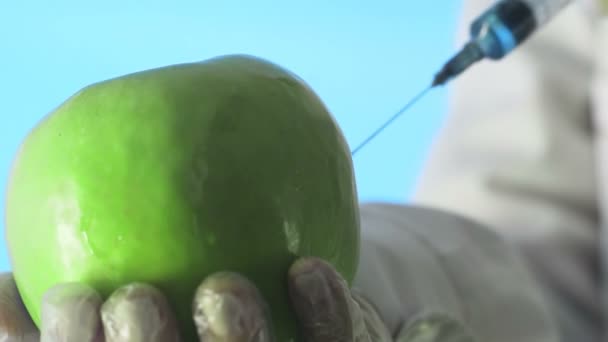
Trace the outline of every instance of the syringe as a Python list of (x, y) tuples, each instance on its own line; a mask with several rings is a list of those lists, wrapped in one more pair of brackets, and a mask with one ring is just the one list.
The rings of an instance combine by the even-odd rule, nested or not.
[(443, 85), (466, 70), (475, 63), (485, 58), (496, 60), (502, 59), (525, 41), (529, 37), (553, 18), (567, 5), (573, 0), (503, 0), (496, 4), (484, 13), (473, 22), (470, 29), (471, 39), (462, 49), (459, 53), (449, 60), (435, 77), (431, 86)]
[(564, 8), (574, 0), (503, 0), (498, 2), (475, 20), (472, 24), (470, 30), (471, 40), (454, 57), (450, 59), (436, 75), (430, 87), (428, 86), (391, 117), (353, 150), (352, 155), (358, 152), (426, 94), (431, 88), (445, 84), (459, 75), (475, 63), (484, 59), (500, 60), (514, 50), (558, 14)]

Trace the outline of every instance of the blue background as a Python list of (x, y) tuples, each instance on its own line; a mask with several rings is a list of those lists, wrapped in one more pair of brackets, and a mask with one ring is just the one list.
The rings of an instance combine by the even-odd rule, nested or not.
[[(108, 0), (98, 5), (67, 0), (47, 1), (38, 0), (34, 2), (3, 1), (0, 8), (0, 192), (4, 194), (9, 167), (20, 142), (38, 120), (83, 86), (105, 79), (145, 69), (183, 62), (198, 61), (222, 54), (247, 53), (268, 59), (295, 72), (313, 87), (335, 116), (352, 148), (430, 82), (433, 74), (454, 51), (453, 38), (460, 2), (452, 0), (412, 1), (349, 1), (345, 0), (271, 1), (148, 1), (144, 2)], [(415, 182), (430, 142), (446, 111), (445, 89), (436, 89), (427, 96), (354, 158), (360, 200), (406, 201)], [(0, 241), (0, 270), (9, 270), (4, 241)], [(4, 208), (4, 195), (0, 207)]]

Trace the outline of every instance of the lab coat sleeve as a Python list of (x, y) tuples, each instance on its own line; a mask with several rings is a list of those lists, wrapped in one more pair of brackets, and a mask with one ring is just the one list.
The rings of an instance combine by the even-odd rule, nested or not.
[[(595, 137), (597, 154), (598, 175), (608, 175), (608, 18), (604, 18), (598, 21), (596, 34), (595, 69), (592, 85), (591, 99), (594, 122), (596, 129)], [(602, 246), (601, 254), (604, 261), (602, 269), (604, 275), (608, 274), (608, 233), (608, 182), (605, 176), (598, 178), (599, 198), (599, 204), (601, 216), (601, 222), (602, 232), (600, 241)], [(603, 298), (604, 318), (605, 326), (608, 326), (608, 286), (604, 280), (603, 291)]]
[[(598, 281), (599, 248), (598, 189), (594, 124), (591, 116), (590, 87), (596, 74), (595, 60), (596, 42), (594, 23), (582, 5), (575, 2), (518, 50), (500, 62), (483, 62), (466, 72), (451, 84), (451, 109), (432, 149), (413, 201), (473, 218), (483, 223), (519, 247), (535, 277), (544, 290), (544, 295), (558, 321), (564, 341), (595, 341), (599, 333), (601, 309)], [(473, 17), (492, 4), (491, 0), (467, 0), (465, 6), (458, 41), (460, 46), (466, 37), (466, 27)]]
[(368, 204), (361, 207), (362, 227), (362, 245), (359, 269), (353, 287), (362, 292), (378, 309), (380, 315), (394, 335), (406, 329), (411, 323), (433, 314), (447, 316), (462, 324), (468, 334), (480, 342), (558, 342), (557, 330), (539, 289), (517, 252), (493, 231), (468, 219), (441, 211), (426, 208), (385, 204)]

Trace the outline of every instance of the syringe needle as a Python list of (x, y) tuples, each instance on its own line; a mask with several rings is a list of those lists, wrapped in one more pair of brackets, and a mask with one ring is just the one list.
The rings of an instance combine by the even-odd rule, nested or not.
[(353, 156), (364, 147), (379, 134), (397, 119), (406, 111), (423, 97), (433, 86), (426, 88), (411, 100), (397, 112), (375, 131), (361, 143), (351, 152), (352, 157)]

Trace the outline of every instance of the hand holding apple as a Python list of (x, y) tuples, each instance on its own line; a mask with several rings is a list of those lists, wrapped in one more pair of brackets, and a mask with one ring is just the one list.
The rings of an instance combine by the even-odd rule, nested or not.
[[(21, 302), (13, 280), (9, 273), (0, 277), (0, 335), (3, 341), (20, 342), (72, 342), (176, 342), (181, 341), (175, 319), (166, 299), (160, 291), (146, 284), (131, 284), (115, 291), (105, 303), (97, 292), (86, 285), (76, 283), (56, 285), (44, 295), (42, 309), (41, 334), (33, 324)], [(300, 331), (307, 342), (355, 341), (360, 342), (388, 342), (392, 340), (390, 334), (373, 309), (366, 301), (349, 290), (345, 280), (328, 264), (315, 258), (299, 259), (290, 269), (288, 279), (291, 301), (297, 314)], [(268, 307), (255, 286), (245, 278), (235, 273), (221, 272), (210, 276), (200, 285), (193, 297), (193, 320), (196, 325), (200, 341), (211, 342), (229, 341), (236, 342), (269, 342), (275, 340), (268, 314)]]

